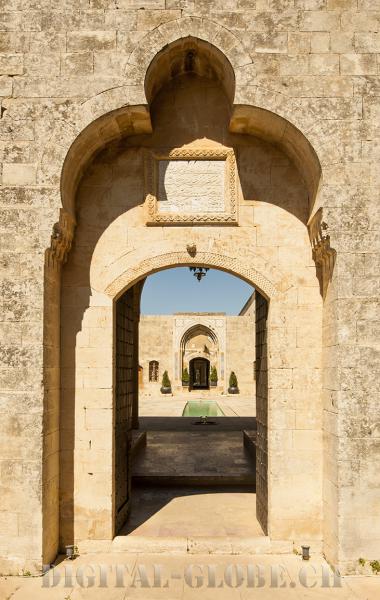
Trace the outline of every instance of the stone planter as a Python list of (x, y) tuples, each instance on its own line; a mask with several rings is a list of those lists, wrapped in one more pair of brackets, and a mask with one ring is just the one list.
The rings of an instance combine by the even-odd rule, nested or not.
[(228, 393), (231, 394), (238, 394), (239, 392), (239, 391), (238, 387), (229, 387), (228, 389)]
[(161, 387), (160, 390), (162, 394), (171, 394), (172, 392), (171, 387)]
[(210, 387), (217, 387), (217, 383), (219, 382), (215, 381), (211, 381), (210, 379)]
[(189, 387), (189, 382), (182, 381), (182, 387), (187, 387), (185, 388)]

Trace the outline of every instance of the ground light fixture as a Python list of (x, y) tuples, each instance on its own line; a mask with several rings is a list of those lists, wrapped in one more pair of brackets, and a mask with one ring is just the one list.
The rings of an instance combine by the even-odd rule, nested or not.
[(203, 277), (205, 277), (207, 272), (209, 269), (210, 268), (202, 267), (189, 267), (189, 269), (197, 279), (199, 282), (201, 281)]
[(78, 550), (77, 546), (73, 545), (66, 545), (65, 550), (66, 548), (66, 559), (73, 560), (78, 554)]
[(301, 547), (302, 551), (302, 559), (305, 560), (309, 560), (310, 558), (310, 546), (306, 546), (302, 545)]

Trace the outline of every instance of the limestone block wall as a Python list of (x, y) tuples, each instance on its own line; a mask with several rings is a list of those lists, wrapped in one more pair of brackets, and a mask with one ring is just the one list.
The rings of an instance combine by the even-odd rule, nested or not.
[(255, 341), (255, 321), (250, 315), (241, 315), (236, 317), (230, 316), (226, 319), (226, 386), (228, 386), (229, 377), (232, 370), (237, 375), (239, 389), (241, 394), (252, 396), (253, 406), (256, 393), (255, 388), (255, 362), (256, 358)]
[[(155, 396), (160, 393), (160, 388), (162, 384), (162, 377), (165, 370), (167, 370), (174, 389), (174, 374), (173, 337), (173, 316), (163, 316), (142, 315), (140, 318), (139, 339), (139, 364), (143, 367), (142, 383), (139, 387), (139, 396)], [(159, 363), (158, 382), (149, 382), (149, 362), (156, 359)]]
[[(44, 317), (44, 383), (45, 395), (44, 399), (43, 438), (43, 482), (42, 491), (43, 513), (43, 555), (47, 557), (58, 553), (59, 547), (59, 509), (60, 471), (59, 467), (60, 459), (60, 427), (61, 423), (60, 406), (60, 341), (60, 313), (61, 271), (60, 266), (53, 256), (49, 256), (45, 270)], [(33, 524), (33, 516), (30, 520)]]
[[(45, 251), (50, 245), (53, 224), (58, 222), (61, 205), (60, 174), (71, 143), (90, 122), (114, 109), (146, 103), (143, 84), (146, 68), (158, 50), (175, 39), (190, 35), (207, 40), (224, 52), (236, 72), (235, 103), (253, 105), (279, 115), (296, 126), (314, 146), (323, 167), (317, 205), (323, 207), (323, 220), (328, 224), (331, 243), (337, 252), (334, 273), (323, 305), (323, 395), (324, 511), (323, 510), (325, 550), (329, 559), (346, 571), (355, 571), (359, 557), (379, 559), (380, 517), (377, 502), (379, 393), (373, 388), (378, 373), (379, 341), (378, 331), (379, 257), (379, 7), (375, 0), (295, 0), (290, 2), (219, 0), (122, 0), (117, 6), (112, 1), (87, 2), (64, 0), (58, 4), (43, 0), (36, 6), (5, 0), (0, 27), (0, 146), (2, 163), (0, 210), (1, 318), (1, 424), (0, 516), (3, 537), (0, 543), (1, 571), (32, 569), (55, 558), (56, 538), (43, 549), (42, 488), (55, 478), (43, 458), (55, 455), (41, 442), (45, 429), (44, 406), (55, 395), (45, 387), (48, 363), (44, 364), (44, 285)], [(314, 401), (312, 418), (318, 418), (320, 355), (308, 319), (320, 309), (314, 288), (315, 271), (303, 224), (281, 211), (274, 188), (291, 207), (297, 193), (283, 194), (284, 181), (294, 176), (286, 157), (275, 152), (255, 153), (242, 148), (240, 156), (247, 172), (261, 176), (244, 188), (239, 237), (229, 229), (205, 228), (180, 234), (197, 240), (205, 252), (211, 247), (218, 253), (223, 245), (245, 260), (254, 247), (256, 264), (265, 257), (298, 282), (287, 298), (289, 321), (273, 313), (274, 327), (292, 337), (292, 360), (308, 357), (307, 377), (301, 367), (293, 371), (279, 336), (269, 352), (276, 348), (279, 371), (288, 370), (288, 395), (298, 396), (294, 432), (287, 437), (302, 452), (314, 446), (315, 455), (321, 456), (321, 439), (312, 439), (304, 426), (310, 426), (304, 404), (306, 395)], [(61, 321), (63, 346), (87, 343), (87, 369), (95, 369), (88, 348), (98, 348), (105, 357), (112, 353), (112, 313), (108, 297), (92, 287), (86, 268), (82, 274), (79, 267), (89, 261), (97, 241), (112, 220), (112, 234), (106, 242), (109, 249), (121, 244), (116, 232), (125, 240), (125, 224), (117, 218), (128, 207), (128, 251), (137, 247), (137, 238), (156, 251), (158, 243), (173, 252), (177, 232), (150, 229), (145, 238), (138, 227), (142, 181), (134, 176), (141, 168), (139, 154), (129, 152), (128, 176), (125, 169), (127, 152), (110, 167), (106, 157), (87, 173), (88, 204), (77, 209), (78, 225), (69, 269), (78, 287), (69, 301), (66, 296)], [(61, 480), (76, 479), (72, 462), (72, 366), (61, 366)], [(80, 423), (84, 403), (96, 421), (99, 411), (112, 414), (112, 383), (106, 373), (80, 373), (91, 389), (77, 390), (76, 401), (82, 408), (75, 414)], [(146, 109), (135, 110), (140, 120), (135, 130), (126, 116), (96, 136), (122, 136), (122, 132), (142, 132)], [(99, 427), (95, 449), (101, 456), (109, 449), (103, 412), (96, 425)], [(73, 508), (66, 499), (61, 506), (61, 532), (68, 528)], [(269, 120), (249, 124), (250, 132), (265, 137)], [(85, 507), (95, 488), (91, 483), (88, 496), (81, 498), (85, 521), (88, 516)], [(287, 138), (280, 125), (271, 141)], [(97, 147), (96, 143), (82, 146), (79, 157)], [(55, 532), (56, 514), (44, 524)], [(217, 111), (207, 115), (209, 124), (220, 118)], [(88, 438), (76, 444), (80, 453), (88, 445)], [(306, 156), (307, 145), (300, 148), (298, 164)], [(73, 304), (86, 310), (73, 317)], [(108, 504), (100, 502), (98, 508), (108, 514)], [(201, 133), (193, 121), (194, 137)], [(85, 243), (80, 228), (86, 223)], [(180, 143), (177, 135), (165, 141)], [(295, 313), (302, 324), (293, 326)], [(48, 427), (54, 440), (54, 425)], [(128, 199), (122, 185), (128, 185)]]

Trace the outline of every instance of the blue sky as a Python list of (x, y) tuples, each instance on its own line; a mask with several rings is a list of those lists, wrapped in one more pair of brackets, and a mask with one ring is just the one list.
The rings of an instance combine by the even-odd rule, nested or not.
[(172, 314), (176, 312), (224, 312), (230, 315), (237, 315), (253, 291), (252, 287), (241, 279), (219, 270), (210, 269), (205, 277), (199, 283), (187, 266), (161, 271), (148, 277), (143, 288), (141, 307), (142, 314)]

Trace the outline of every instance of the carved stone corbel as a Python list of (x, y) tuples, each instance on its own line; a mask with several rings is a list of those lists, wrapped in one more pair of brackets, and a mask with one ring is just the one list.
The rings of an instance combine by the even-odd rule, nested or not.
[(322, 220), (323, 214), (322, 208), (320, 208), (312, 218), (308, 226), (309, 236), (312, 247), (312, 254), (316, 267), (317, 276), (319, 281), (321, 295), (325, 299), (329, 281), (331, 281), (335, 262), (336, 252), (330, 245), (330, 236), (327, 232), (328, 228), (327, 224)]
[(47, 260), (49, 265), (56, 267), (66, 262), (71, 246), (74, 234), (75, 226), (75, 220), (68, 212), (63, 209), (60, 209), (59, 221), (54, 224), (51, 239), (50, 247), (47, 251)]
[(197, 248), (195, 243), (191, 243), (193, 244), (187, 244), (186, 248), (189, 255), (194, 258), (195, 257), (197, 252)]

